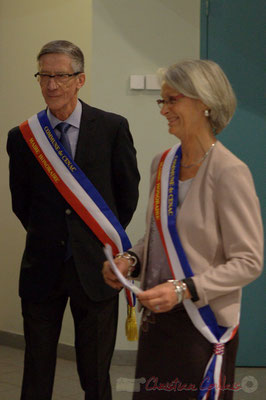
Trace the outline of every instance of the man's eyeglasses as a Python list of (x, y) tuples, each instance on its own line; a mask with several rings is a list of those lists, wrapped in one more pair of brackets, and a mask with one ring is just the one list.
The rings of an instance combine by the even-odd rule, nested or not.
[(55, 81), (58, 85), (62, 85), (68, 82), (69, 78), (76, 76), (82, 72), (76, 72), (71, 74), (67, 73), (49, 74), (45, 73), (41, 73), (37, 72), (34, 76), (38, 81), (39, 83), (44, 85), (48, 83), (49, 79), (54, 79)]
[(176, 96), (171, 96), (167, 99), (160, 99), (156, 100), (157, 103), (160, 109), (162, 109), (164, 105), (170, 106), (176, 104), (178, 99), (185, 97), (183, 94), (180, 94)]

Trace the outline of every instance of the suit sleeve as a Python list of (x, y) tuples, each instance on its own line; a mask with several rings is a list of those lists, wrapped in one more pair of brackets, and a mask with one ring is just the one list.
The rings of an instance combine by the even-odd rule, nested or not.
[(194, 282), (200, 299), (200, 306), (206, 305), (211, 300), (224, 295), (241, 288), (249, 283), (259, 276), (262, 270), (263, 260), (263, 240), (262, 223), (259, 202), (255, 190), (251, 174), (248, 168), (244, 163), (240, 165), (228, 168), (223, 171), (216, 184), (216, 199), (223, 250), (226, 262), (209, 269), (202, 274), (193, 277)]
[(10, 131), (8, 135), (7, 146), (7, 150), (9, 157), (9, 182), (11, 194), (12, 204), (12, 209), (15, 214), (19, 219), (26, 230), (28, 225), (29, 216), (30, 196), (30, 187), (29, 182), (30, 178), (29, 171), (27, 171), (27, 166), (28, 164), (26, 160), (27, 146), (17, 128)]
[(129, 224), (137, 205), (139, 193), (138, 188), (140, 177), (137, 166), (136, 153), (133, 143), (132, 137), (127, 120), (123, 118), (118, 128), (112, 159), (112, 170), (114, 189), (116, 203), (120, 222), (124, 228)]

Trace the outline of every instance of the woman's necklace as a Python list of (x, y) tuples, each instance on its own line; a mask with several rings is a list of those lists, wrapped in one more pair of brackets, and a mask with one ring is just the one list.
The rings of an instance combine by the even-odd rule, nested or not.
[(190, 167), (198, 165), (200, 163), (205, 160), (205, 159), (208, 155), (211, 150), (212, 150), (216, 143), (217, 142), (213, 143), (201, 159), (200, 159), (194, 163), (187, 165), (181, 164), (180, 163), (181, 167), (187, 168), (191, 168)]

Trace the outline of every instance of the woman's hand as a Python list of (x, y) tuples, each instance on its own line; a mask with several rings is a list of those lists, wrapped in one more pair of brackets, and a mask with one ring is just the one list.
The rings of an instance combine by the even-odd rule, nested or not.
[(165, 282), (141, 293), (137, 296), (142, 305), (150, 310), (155, 313), (160, 313), (169, 311), (178, 303), (176, 294), (174, 288), (173, 284), (169, 282)]
[[(104, 261), (103, 267), (102, 271), (103, 277), (106, 283), (113, 288), (119, 290), (123, 288), (123, 286), (114, 273), (108, 261)], [(122, 274), (126, 277), (130, 266), (130, 263), (127, 259), (123, 258), (116, 258), (118, 259), (114, 259), (115, 264)]]
[[(152, 312), (157, 313), (167, 312), (171, 310), (174, 306), (178, 304), (178, 299), (176, 294), (174, 285), (170, 282), (165, 282), (141, 293), (137, 296), (139, 301), (141, 302), (143, 306), (151, 310)], [(184, 297), (185, 299), (191, 298), (190, 291), (186, 289)]]

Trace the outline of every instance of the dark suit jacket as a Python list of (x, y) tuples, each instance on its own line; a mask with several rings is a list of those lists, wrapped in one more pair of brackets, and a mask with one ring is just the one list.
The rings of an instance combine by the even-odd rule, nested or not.
[[(58, 278), (65, 257), (67, 240), (69, 235), (74, 259), (80, 280), (88, 296), (95, 301), (105, 300), (114, 296), (118, 293), (104, 283), (101, 272), (104, 256), (102, 250), (102, 245), (92, 232), (66, 202), (56, 189), (31, 152), (23, 138), (17, 126), (8, 133), (7, 151), (10, 157), (10, 185), (13, 210), (27, 231), (26, 245), (21, 264), (19, 292), (21, 297), (35, 301), (42, 301), (48, 296)], [(127, 120), (121, 116), (103, 111), (89, 106), (82, 102), (82, 116), (75, 160), (78, 165), (94, 185), (119, 220), (124, 228), (128, 225), (137, 206), (139, 176), (136, 159), (136, 153)]]

